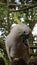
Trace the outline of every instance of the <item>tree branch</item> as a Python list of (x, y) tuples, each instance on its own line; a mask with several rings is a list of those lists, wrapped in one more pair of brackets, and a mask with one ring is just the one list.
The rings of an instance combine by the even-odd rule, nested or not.
[(37, 7), (37, 4), (33, 5), (30, 5), (23, 9), (17, 10), (10, 10), (10, 12), (17, 12), (24, 11), (24, 12), (29, 9), (36, 7)]

